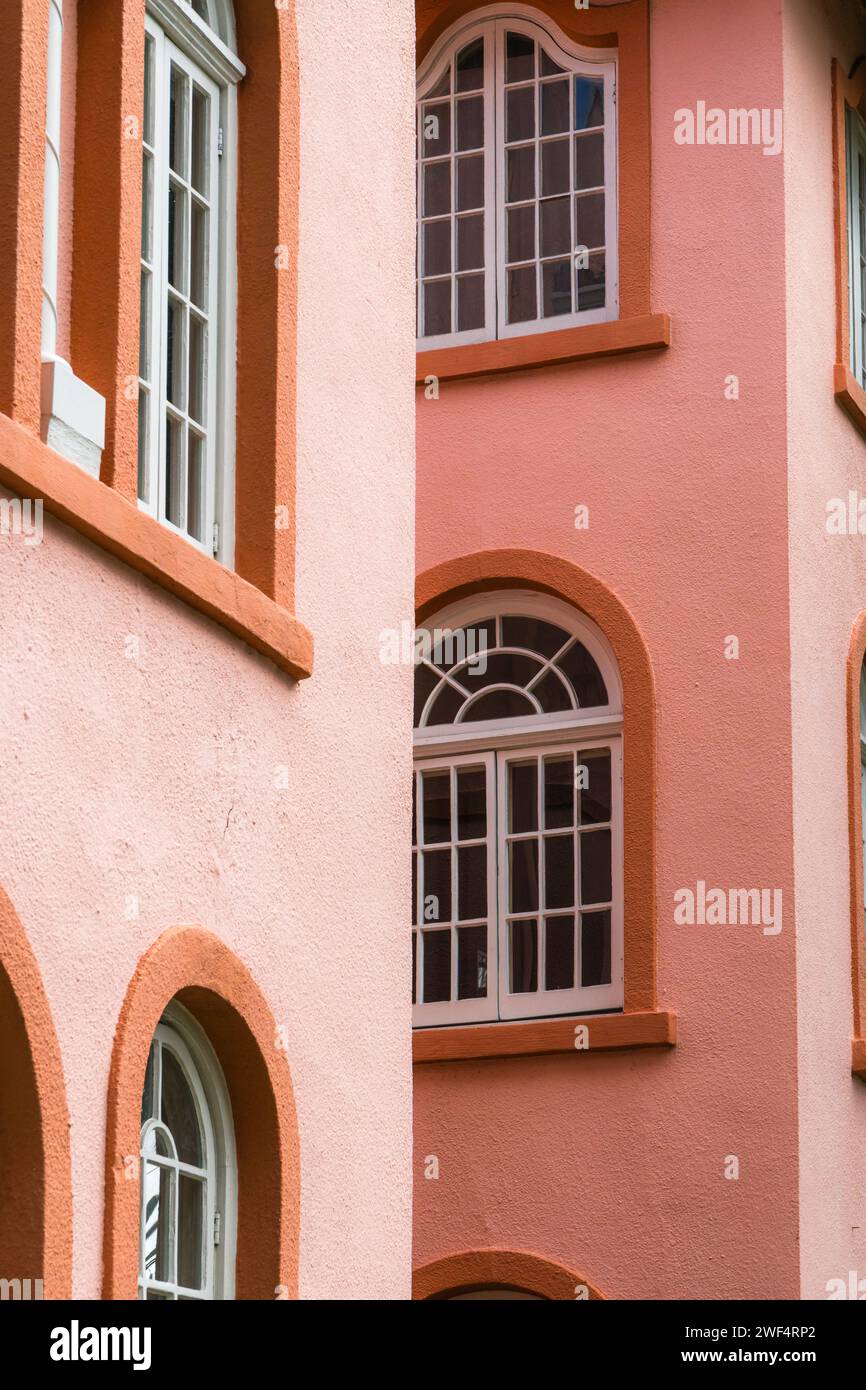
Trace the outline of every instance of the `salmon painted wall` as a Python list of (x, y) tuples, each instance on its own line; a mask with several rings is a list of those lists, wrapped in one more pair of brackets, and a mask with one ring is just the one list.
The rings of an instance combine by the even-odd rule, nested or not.
[(866, 1089), (849, 1071), (852, 1012), (845, 667), (855, 619), (866, 607), (866, 542), (863, 537), (827, 534), (827, 504), (852, 490), (866, 496), (866, 443), (837, 405), (831, 392), (836, 333), (830, 71), (834, 56), (847, 72), (865, 45), (853, 4), (814, 5), (811, 0), (786, 0), (785, 19), (786, 189), (788, 309), (787, 345), (790, 475), (790, 541), (794, 803), (798, 915), (801, 1245), (803, 1297), (824, 1298), (829, 1279), (847, 1279), (852, 1269), (866, 1279)]
[[(652, 308), (672, 314), (673, 346), (663, 355), (614, 359), (465, 383), (443, 383), (439, 401), (418, 400), (418, 569), (463, 553), (503, 546), (535, 548), (573, 560), (610, 585), (631, 611), (649, 648), (657, 686), (659, 1002), (679, 1014), (679, 1043), (674, 1050), (434, 1065), (415, 1068), (415, 1265), (455, 1249), (501, 1245), (534, 1251), (574, 1267), (610, 1298), (798, 1297), (796, 1003), (791, 824), (785, 357), (784, 162), (753, 147), (682, 147), (673, 141), (674, 111), (697, 104), (776, 109), (782, 105), (782, 15), (774, 0), (733, 0), (724, 6), (691, 0), (654, 0), (652, 8)], [(701, 879), (714, 886), (779, 888), (783, 894), (783, 931), (766, 937), (758, 927), (676, 926), (672, 895)], [(590, 530), (574, 530), (575, 505), (589, 506)], [(424, 1157), (439, 1157), (440, 1179), (424, 1181)], [(739, 660), (724, 659), (725, 638), (739, 638)], [(726, 377), (739, 377), (739, 400), (725, 399)], [(728, 1155), (739, 1158), (739, 1180), (723, 1176)]]
[[(301, 1296), (338, 1299), (407, 1297), (409, 1291), (411, 1126), (408, 880), (394, 845), (407, 837), (410, 811), (405, 765), (411, 725), (410, 671), (380, 665), (378, 631), (412, 609), (414, 436), (411, 323), (413, 309), (412, 10), (403, 0), (349, 8), (340, 0), (298, 0), (302, 118), (299, 294), (297, 611), (316, 636), (316, 674), (299, 686), (226, 632), (47, 516), (42, 545), (0, 535), (0, 750), (0, 875), (38, 959), (59, 1037), (71, 1115), (76, 1297), (98, 1298), (101, 1286), (106, 1092), (118, 1012), (138, 960), (167, 926), (196, 921), (219, 935), (250, 969), (285, 1034), (299, 1117), (301, 1154)], [(344, 276), (347, 229), (362, 252)], [(277, 790), (281, 768), (287, 769), (288, 789)]]

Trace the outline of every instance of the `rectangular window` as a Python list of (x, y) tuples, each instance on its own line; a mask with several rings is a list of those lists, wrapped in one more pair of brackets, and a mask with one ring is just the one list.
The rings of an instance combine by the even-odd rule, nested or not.
[(143, 151), (138, 491), (140, 506), (211, 554), (216, 552), (216, 506), (220, 443), (217, 415), (221, 204), (219, 144), (221, 94), (219, 87), (150, 20), (146, 31)]
[(849, 306), (851, 370), (860, 386), (866, 388), (866, 125), (857, 111), (848, 108), (847, 120), (848, 192)]
[(620, 741), (583, 742), (422, 761), (416, 766), (413, 811), (413, 1001), (415, 1026), (437, 1025), (617, 1010), (623, 1004)]

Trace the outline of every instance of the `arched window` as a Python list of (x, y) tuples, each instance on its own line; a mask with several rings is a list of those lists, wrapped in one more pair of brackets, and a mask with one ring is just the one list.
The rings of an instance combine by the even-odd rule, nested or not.
[(236, 1162), (231, 1108), (221, 1068), (203, 1030), (179, 1004), (171, 1004), (156, 1029), (147, 1064), (141, 1115), (141, 1213), (138, 1297), (150, 1300), (200, 1300), (233, 1298), (236, 1227)]
[(500, 5), (481, 10), (454, 25), (425, 61), (418, 75), (417, 156), (418, 236), (417, 240), (418, 338), (425, 348), (481, 341), (617, 318), (616, 102), (616, 53), (575, 45), (553, 22), (522, 5)]
[(139, 379), (138, 492), (140, 506), (209, 553), (231, 563), (234, 390), (234, 236), (236, 168), (236, 85), (245, 72), (234, 51), (234, 24), (230, 0), (147, 0), (143, 147), (141, 315)]
[(419, 1026), (617, 1010), (623, 1003), (622, 781), (621, 768), (622, 692), (614, 655), (603, 633), (566, 603), (537, 593), (503, 591), (458, 603), (430, 619), (416, 646), (413, 829), (413, 998), (415, 1023)]

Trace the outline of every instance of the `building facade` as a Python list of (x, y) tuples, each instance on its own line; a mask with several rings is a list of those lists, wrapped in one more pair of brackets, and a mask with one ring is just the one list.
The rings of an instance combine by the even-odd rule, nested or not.
[[(860, 676), (864, 648), (863, 469), (862, 267), (866, 18), (859, 2), (691, 4), (685, 0), (477, 5), (418, 0), (418, 581), (419, 620), (431, 628), (430, 659), (417, 675), (415, 754), (418, 805), (415, 1006), (415, 1296), (689, 1299), (862, 1297), (866, 1291), (866, 1128)], [(488, 868), (487, 890), (470, 891), (474, 864)], [(467, 629), (449, 649), (435, 629)]]
[[(380, 663), (378, 632), (411, 610), (413, 506), (412, 295), (412, 16), (405, 5), (209, 0), (16, 0), (3, 16), (0, 432), (3, 760), (0, 873), (0, 1278), (57, 1298), (404, 1298), (410, 1289), (410, 1103), (407, 874), (393, 848), (407, 832), (411, 670)], [(360, 252), (345, 274), (347, 234)], [(374, 52), (380, 81), (367, 80)]]

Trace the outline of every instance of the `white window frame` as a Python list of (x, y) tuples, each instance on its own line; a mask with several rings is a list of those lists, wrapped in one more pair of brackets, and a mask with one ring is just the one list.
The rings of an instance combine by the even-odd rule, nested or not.
[[(138, 506), (192, 545), (230, 567), (234, 560), (235, 515), (234, 490), (236, 384), (235, 379), (237, 279), (236, 260), (237, 148), (237, 87), (246, 70), (233, 51), (234, 29), (231, 7), (220, 1), (213, 13), (229, 42), (200, 18), (184, 0), (147, 0), (145, 28), (155, 46), (154, 140), (151, 319), (149, 340), (150, 380), (139, 378), (139, 390), (151, 391), (150, 430), (145, 466), (145, 497), (139, 497)], [(172, 62), (185, 71), (211, 97), (209, 297), (208, 310), (207, 434), (202, 535), (201, 540), (167, 520), (165, 491), (165, 418), (167, 391), (165, 355), (168, 294), (167, 247), (168, 148), (168, 86)]]
[[(427, 1027), (620, 1011), (624, 1003), (624, 848), (622, 773), (623, 695), (616, 659), (608, 639), (594, 624), (563, 601), (533, 591), (505, 590), (479, 594), (441, 610), (428, 620), (428, 630), (458, 630), (475, 622), (506, 615), (536, 617), (562, 628), (586, 647), (598, 666), (608, 693), (608, 705), (584, 711), (534, 715), (519, 718), (432, 726), (414, 731), (418, 857), (416, 887), (418, 940), (413, 1027)], [(504, 775), (508, 761), (603, 749), (611, 749), (611, 983), (514, 995), (508, 992), (506, 801)], [(421, 1003), (421, 981), (423, 901), (420, 869), (422, 808), (421, 773), (493, 763), (492, 776), (488, 770), (487, 832), (495, 824), (495, 834), (488, 858), (488, 995), (482, 1000)], [(539, 890), (539, 986), (543, 985), (543, 913)], [(452, 996), (456, 996), (456, 943), (452, 926)], [(579, 900), (579, 864), (575, 864), (575, 899)], [(576, 940), (575, 978), (579, 980), (580, 956)], [(452, 864), (452, 915), (457, 911)], [(579, 932), (580, 908), (574, 906), (575, 932)], [(574, 826), (575, 852), (579, 853), (579, 831)], [(547, 915), (573, 915), (565, 907)], [(452, 771), (452, 814), (454, 818), (454, 775)], [(538, 839), (543, 835), (539, 816)]]
[[(192, 1301), (227, 1300), (234, 1299), (237, 1215), (237, 1164), (231, 1104), (222, 1070), (204, 1031), (189, 1012), (174, 1000), (166, 1009), (153, 1037), (160, 1045), (155, 1078), (157, 1117), (161, 1106), (161, 1048), (169, 1048), (180, 1065), (196, 1103), (205, 1150), (205, 1164), (199, 1169), (178, 1160), (173, 1137), (159, 1118), (149, 1118), (142, 1127), (140, 1151), (140, 1220), (138, 1298), (146, 1299), (148, 1291)], [(146, 1195), (144, 1176), (147, 1161), (172, 1168), (178, 1173), (187, 1173), (206, 1182), (202, 1262), (204, 1273), (203, 1288), (196, 1292), (177, 1283), (177, 1243), (173, 1240), (171, 1253), (175, 1276), (171, 1281), (145, 1279), (143, 1238)], [(174, 1158), (166, 1159), (145, 1153), (145, 1140), (154, 1129), (166, 1136)], [(176, 1230), (177, 1214), (172, 1211), (172, 1228)]]
[(866, 165), (866, 124), (858, 111), (848, 107), (846, 139), (847, 160), (849, 289), (849, 343), (851, 370), (860, 385), (866, 387), (866, 361), (864, 357), (864, 337), (866, 333), (866, 304), (863, 299), (862, 280), (862, 269), (866, 259), (866, 248), (864, 244), (864, 216), (863, 209), (866, 204), (866, 187), (861, 187), (860, 168), (861, 158)]
[[(486, 6), (450, 26), (418, 71), (416, 131), (417, 160), (416, 183), (416, 309), (418, 325), (422, 324), (423, 290), (422, 262), (423, 134), (423, 104), (459, 50), (483, 34), (493, 49), (493, 62), (485, 48), (485, 316), (485, 327), (416, 338), (419, 351), (510, 338), (614, 320), (619, 317), (618, 246), (617, 49), (590, 49), (569, 39), (555, 22), (533, 8), (515, 3)], [(505, 163), (504, 96), (506, 32), (522, 32), (540, 42), (570, 74), (605, 78), (604, 158), (605, 162), (605, 306), (511, 325), (507, 324)], [(452, 120), (452, 324), (456, 322), (455, 191), (456, 178), (455, 133)], [(536, 263), (542, 264), (539, 236), (540, 156), (536, 156)], [(541, 137), (536, 101), (536, 151), (547, 141), (561, 136)], [(575, 130), (570, 135), (570, 167), (573, 175)], [(572, 247), (572, 276), (576, 276), (574, 251)], [(536, 92), (540, 92), (540, 75), (536, 76)]]

